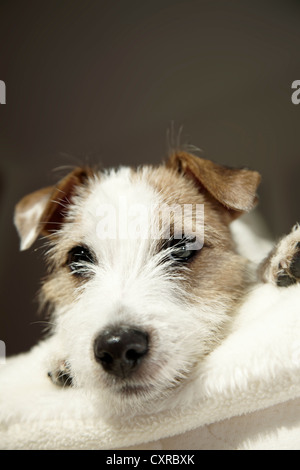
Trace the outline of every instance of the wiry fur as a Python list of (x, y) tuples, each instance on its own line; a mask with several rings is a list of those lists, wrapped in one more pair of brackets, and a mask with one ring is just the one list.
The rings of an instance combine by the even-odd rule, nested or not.
[[(76, 196), (61, 230), (55, 234), (55, 240), (47, 255), (53, 270), (42, 289), (42, 298), (53, 305), (53, 317), (56, 355), (58, 346), (63, 349), (59, 356), (66, 358), (70, 362), (74, 386), (99, 387), (110, 412), (128, 411), (130, 402), (134, 410), (151, 405), (154, 399), (168, 397), (174, 388), (191, 376), (202, 357), (209, 352), (223, 336), (236, 304), (242, 296), (248, 272), (246, 262), (235, 253), (228, 229), (223, 222), (219, 211), (207, 210), (205, 226), (205, 244), (200, 257), (189, 266), (174, 267), (165, 252), (159, 251), (158, 242), (151, 240), (99, 240), (95, 233), (95, 209), (100, 200), (118, 205), (118, 198), (126, 196), (134, 202), (156, 205), (162, 203), (199, 201), (199, 193), (191, 182), (186, 182), (185, 178), (144, 167), (138, 174), (123, 168), (94, 178)], [(129, 324), (150, 332), (150, 354), (134, 377), (123, 383), (105, 373), (94, 360), (92, 347), (94, 338), (105, 326), (115, 324)], [(75, 244), (85, 243), (94, 251), (98, 261), (86, 279), (80, 281), (65, 266), (66, 253)], [(167, 179), (173, 180), (174, 189), (161, 184)]]
[[(196, 166), (192, 177), (167, 166), (157, 168), (145, 167), (135, 170), (124, 168), (107, 172), (77, 172), (73, 179), (72, 194), (55, 203), (64, 205), (58, 229), (47, 233), (50, 245), (47, 254), (49, 274), (42, 287), (41, 302), (52, 306), (52, 330), (53, 358), (49, 358), (52, 379), (68, 370), (73, 386), (99, 390), (99, 399), (103, 400), (103, 410), (111, 414), (145, 412), (163, 408), (170, 405), (170, 398), (192, 380), (199, 363), (223, 338), (237, 309), (253, 280), (253, 268), (248, 260), (237, 254), (230, 232), (229, 223), (233, 216), (236, 195), (232, 189), (228, 208), (222, 205), (218, 181), (208, 190), (204, 188), (200, 190), (195, 180)], [(157, 218), (156, 208), (164, 204), (205, 204), (204, 246), (188, 264), (174, 264), (167, 249), (162, 249), (161, 240), (148, 237), (144, 239), (101, 239), (97, 236), (98, 204), (111, 204), (117, 213), (124, 198), (129, 205), (138, 202), (150, 209), (149, 231)], [(103, 329), (115, 325), (130, 325), (149, 333), (149, 352), (136, 372), (130, 377), (123, 379), (107, 374), (95, 360), (93, 349), (94, 340)], [(75, 245), (87, 245), (95, 258), (95, 263), (81, 266), (81, 276), (71, 272), (67, 264), (68, 251)], [(252, 188), (256, 185), (252, 181), (245, 199), (249, 205)], [(184, 164), (195, 163), (190, 156), (184, 156)], [(49, 219), (39, 222), (49, 226)], [(194, 221), (189, 219), (187, 226), (192, 226)], [(45, 215), (50, 210), (43, 208)]]

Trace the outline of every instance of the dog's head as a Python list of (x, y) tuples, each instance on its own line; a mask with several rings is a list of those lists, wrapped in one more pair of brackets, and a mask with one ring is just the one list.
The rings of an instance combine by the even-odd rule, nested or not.
[(105, 172), (95, 171), (89, 168), (76, 168), (55, 186), (43, 189), (25, 197), (16, 207), (15, 221), (21, 240), (21, 249), (28, 249), (40, 234), (50, 242), (46, 257), (49, 267), (49, 273), (41, 292), (42, 303), (52, 305), (53, 333), (64, 352), (64, 357), (57, 358), (69, 362), (74, 385), (99, 389), (105, 398), (112, 413), (151, 408), (150, 402), (166, 399), (188, 379), (192, 377), (198, 363), (222, 338), (228, 322), (244, 293), (248, 275), (247, 262), (236, 253), (229, 229), (230, 222), (244, 212), (250, 210), (256, 204), (256, 191), (260, 178), (258, 173), (243, 169), (230, 169), (184, 152), (176, 152), (163, 165), (156, 167), (145, 166), (137, 169), (122, 168)]

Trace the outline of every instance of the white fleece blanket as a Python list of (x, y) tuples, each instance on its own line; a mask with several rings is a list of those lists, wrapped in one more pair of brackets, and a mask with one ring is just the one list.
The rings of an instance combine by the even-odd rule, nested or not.
[(55, 387), (47, 377), (45, 366), (48, 344), (43, 341), (29, 352), (7, 360), (6, 364), (0, 365), (0, 449), (216, 449), (300, 449), (300, 284), (286, 288), (279, 288), (268, 285), (260, 285), (249, 297), (241, 311), (234, 330), (227, 338), (202, 364), (195, 386), (194, 400), (187, 406), (184, 402), (175, 410), (156, 414), (154, 408), (153, 415), (109, 421), (102, 417), (97, 406), (97, 395), (92, 391), (68, 388), (62, 389)]

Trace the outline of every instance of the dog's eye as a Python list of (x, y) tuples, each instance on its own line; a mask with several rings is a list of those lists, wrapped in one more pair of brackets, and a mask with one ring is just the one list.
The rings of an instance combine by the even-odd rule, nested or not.
[(191, 259), (191, 258), (199, 251), (195, 249), (191, 249), (193, 243), (195, 242), (195, 238), (191, 239), (185, 238), (181, 239), (177, 239), (171, 238), (167, 243), (165, 247), (170, 249), (171, 248), (169, 256), (176, 261), (181, 262), (185, 262)]
[(73, 247), (68, 253), (67, 264), (72, 272), (80, 274), (84, 274), (86, 270), (87, 263), (91, 264), (95, 263), (94, 257), (90, 250), (86, 247), (81, 245)]

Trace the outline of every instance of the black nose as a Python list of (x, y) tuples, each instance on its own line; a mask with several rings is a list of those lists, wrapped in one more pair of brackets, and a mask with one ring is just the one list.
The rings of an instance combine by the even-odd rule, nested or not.
[(94, 341), (94, 354), (96, 359), (102, 366), (105, 371), (109, 373), (122, 378), (126, 378), (130, 376), (132, 372), (136, 371), (148, 351), (148, 335), (146, 332), (126, 326), (121, 326), (117, 327), (112, 327), (101, 332)]

